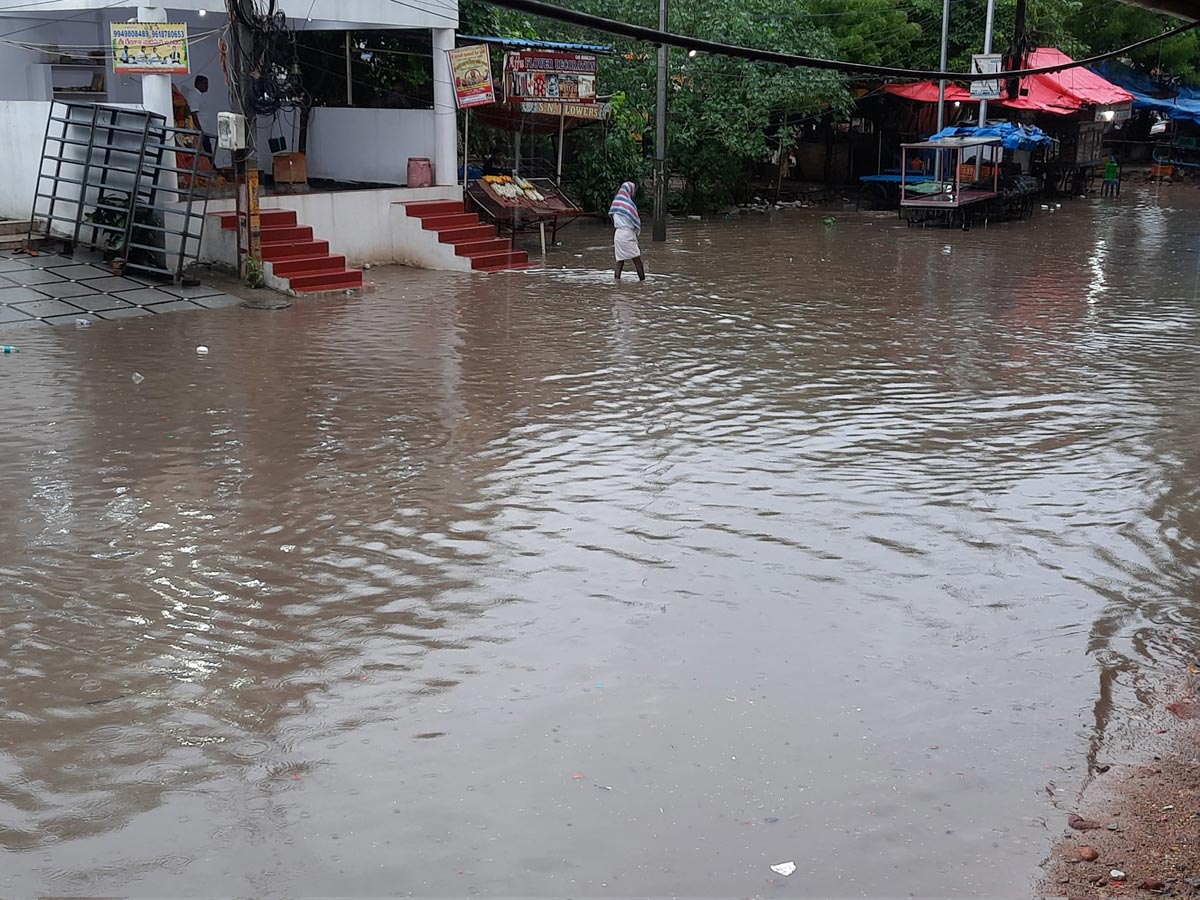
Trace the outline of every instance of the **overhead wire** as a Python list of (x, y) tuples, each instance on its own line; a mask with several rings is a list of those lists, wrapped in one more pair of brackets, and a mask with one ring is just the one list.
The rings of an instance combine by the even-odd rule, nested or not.
[[(64, 17), (60, 19), (55, 19), (56, 22), (73, 21), (86, 16), (92, 16), (98, 11), (110, 10), (114, 7), (124, 5), (129, 0), (111, 0), (113, 1), (101, 7), (84, 9), (73, 15)], [(8, 32), (0, 33), (0, 39), (44, 27), (48, 23), (44, 20), (39, 20), (35, 24)]]
[(1200, 21), (1186, 23), (1154, 36), (1134, 42), (1118, 49), (1080, 59), (1047, 66), (990, 73), (957, 73), (864, 64), (771, 51), (687, 36), (569, 9), (538, 0), (485, 0), (495, 6), (649, 43), (668, 45), (701, 52), (781, 65), (835, 71), (850, 74), (868, 74), (883, 78), (901, 78), (919, 80), (942, 80), (977, 81), (1027, 77), (1091, 65), (1200, 27)]

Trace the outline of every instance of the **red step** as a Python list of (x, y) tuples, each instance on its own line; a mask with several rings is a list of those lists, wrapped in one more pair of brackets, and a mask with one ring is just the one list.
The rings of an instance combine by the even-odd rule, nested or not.
[(466, 211), (464, 201), (427, 201), (404, 204), (406, 214), (413, 217), (422, 218), (445, 215), (462, 214)]
[(480, 220), (477, 214), (471, 213), (462, 213), (450, 215), (439, 215), (422, 218), (422, 225), (425, 230), (434, 230), (441, 231), (445, 229), (450, 229), (475, 226), (480, 225)]
[(313, 232), (310, 226), (291, 225), (283, 226), (262, 227), (261, 232), (262, 243), (279, 243), (287, 241), (309, 241), (313, 239)]
[(446, 229), (439, 232), (440, 242), (456, 244), (471, 241), (483, 240), (495, 237), (497, 233), (494, 225), (481, 224), (468, 227)]
[(329, 245), (327, 241), (321, 240), (310, 240), (308, 241), (292, 241), (277, 243), (264, 243), (262, 249), (263, 259), (272, 262), (286, 258), (315, 257), (328, 255)]
[(289, 277), (326, 271), (331, 269), (342, 270), (346, 268), (346, 258), (341, 255), (325, 255), (321, 256), (288, 257), (283, 260), (272, 263), (272, 269), (274, 274), (279, 277)]
[[(294, 226), (297, 222), (295, 210), (263, 210), (260, 214), (260, 223), (261, 227)], [(222, 229), (231, 230), (236, 229), (239, 216), (238, 212), (224, 212), (216, 214), (220, 220)]]
[(493, 273), (518, 270), (523, 269), (532, 268), (533, 264), (527, 262), (525, 263), (491, 266), (475, 267), (474, 271), (482, 273)]
[(471, 256), (472, 268), (494, 270), (498, 268), (508, 268), (528, 264), (528, 254), (524, 251), (509, 251), (490, 253)]
[(492, 239), (455, 243), (455, 253), (459, 256), (475, 256), (483, 254), (511, 251), (513, 247), (510, 240), (498, 238)]
[(324, 273), (299, 276), (289, 279), (289, 285), (292, 290), (299, 292), (307, 292), (339, 290), (361, 288), (363, 283), (361, 271), (357, 270), (344, 269), (339, 271), (332, 271)]

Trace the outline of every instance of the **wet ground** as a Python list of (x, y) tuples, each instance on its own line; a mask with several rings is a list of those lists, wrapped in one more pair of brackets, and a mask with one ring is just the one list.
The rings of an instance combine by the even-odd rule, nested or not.
[(48, 252), (30, 255), (21, 251), (0, 253), (0, 336), (23, 328), (50, 325), (86, 327), (102, 320), (115, 320), (173, 312), (223, 308), (236, 305), (238, 299), (208, 285), (183, 286), (133, 273), (127, 276), (114, 276), (111, 267), (102, 264), (100, 254), (80, 249), (71, 257)]
[[(1043, 786), (1072, 791), (1135, 730), (1153, 683), (1197, 634), (1200, 317), (1197, 194), (1169, 187), (1162, 196), (1127, 191), (1118, 204), (1072, 201), (1029, 222), (964, 233), (905, 229), (892, 217), (841, 215), (832, 229), (806, 213), (678, 225), (667, 248), (649, 250), (650, 282), (609, 282), (610, 232), (582, 227), (551, 261), (564, 269), (480, 277), (384, 269), (378, 294), (265, 311), (236, 308), (19, 333), (20, 355), (0, 357), (0, 584), (0, 893), (78, 895), (899, 896), (1028, 894), (1063, 816)], [(768, 867), (788, 860), (798, 867), (788, 879)]]

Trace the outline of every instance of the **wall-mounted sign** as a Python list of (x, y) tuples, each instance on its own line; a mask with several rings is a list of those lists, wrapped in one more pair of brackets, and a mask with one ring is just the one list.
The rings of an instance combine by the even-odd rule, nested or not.
[(1096, 106), (1094, 114), (1094, 121), (1116, 124), (1123, 123), (1131, 118), (1131, 103), (1124, 103), (1114, 106)]
[(527, 50), (507, 54), (505, 62), (505, 89), (508, 100), (563, 101), (588, 103), (595, 101), (597, 61), (594, 55)]
[(599, 121), (607, 119), (610, 111), (610, 103), (579, 103), (544, 101), (522, 101), (521, 106), (522, 113), (571, 118), (584, 119)]
[(114, 74), (140, 75), (189, 75), (188, 39), (186, 23), (148, 23), (111, 23), (110, 30)]
[[(970, 95), (972, 99), (983, 100), (999, 99), (1002, 95), (1000, 79), (993, 80), (978, 80), (970, 82)], [(1002, 54), (973, 54), (971, 69), (973, 74), (996, 74), (1002, 71)]]
[(448, 51), (457, 104), (460, 109), (474, 106), (491, 104), (496, 101), (492, 80), (489, 49), (485, 44), (475, 44)]

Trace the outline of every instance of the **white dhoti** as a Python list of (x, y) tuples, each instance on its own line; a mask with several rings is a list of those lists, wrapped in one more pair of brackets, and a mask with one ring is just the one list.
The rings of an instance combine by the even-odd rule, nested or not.
[(627, 261), (641, 256), (637, 236), (637, 231), (631, 228), (623, 227), (616, 227), (614, 237), (614, 244), (616, 261)]

